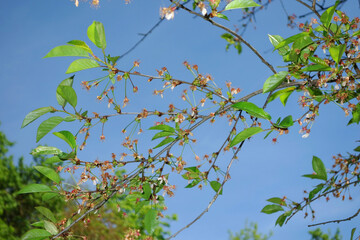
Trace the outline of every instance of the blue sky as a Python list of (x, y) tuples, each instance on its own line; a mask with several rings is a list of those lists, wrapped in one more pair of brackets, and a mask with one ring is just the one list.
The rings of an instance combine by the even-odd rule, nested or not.
[[(20, 129), (23, 118), (29, 112), (37, 108), (56, 104), (55, 91), (60, 81), (68, 77), (65, 73), (71, 58), (42, 59), (50, 49), (74, 39), (89, 41), (86, 35), (86, 28), (95, 20), (104, 23), (108, 45), (107, 52), (116, 55), (124, 53), (141, 37), (137, 34), (146, 32), (159, 20), (159, 8), (167, 6), (167, 1), (134, 0), (127, 5), (122, 1), (101, 0), (101, 7), (95, 9), (82, 1), (77, 9), (71, 1), (40, 0), (36, 1), (5, 1), (0, 9), (1, 50), (0, 89), (0, 128), (15, 145), (9, 152), (17, 157), (23, 156), (30, 161), (29, 151), (36, 146), (35, 137), (39, 120), (24, 129)], [(302, 178), (301, 174), (312, 173), (311, 160), (313, 155), (320, 157), (329, 169), (332, 155), (349, 151), (356, 147), (359, 131), (358, 126), (346, 126), (349, 119), (339, 107), (328, 105), (320, 109), (320, 116), (316, 119), (309, 138), (304, 139), (298, 134), (299, 126), (295, 125), (289, 135), (278, 138), (278, 144), (272, 144), (270, 139), (264, 140), (261, 135), (246, 143), (231, 171), (231, 180), (226, 184), (223, 194), (203, 218), (179, 235), (176, 239), (228, 239), (228, 230), (235, 232), (243, 227), (246, 220), (258, 222), (260, 230), (265, 233), (271, 230), (275, 233), (272, 239), (307, 239), (307, 225), (312, 223), (311, 219), (304, 219), (301, 213), (282, 228), (274, 227), (277, 214), (267, 215), (260, 213), (268, 198), (285, 195), (294, 200), (303, 198), (302, 191), (318, 183)], [(128, 69), (134, 60), (140, 60), (140, 72), (156, 76), (156, 69), (166, 66), (174, 77), (191, 81), (191, 76), (182, 65), (184, 59), (199, 66), (200, 72), (211, 74), (219, 85), (224, 87), (227, 80), (243, 90), (238, 96), (243, 96), (262, 87), (263, 83), (272, 73), (244, 46), (240, 56), (233, 50), (225, 51), (225, 41), (219, 37), (224, 31), (179, 10), (172, 21), (165, 21), (138, 47), (119, 62), (119, 68)], [(298, 32), (286, 26), (286, 16), (280, 5), (280, 1), (276, 0), (256, 16), (256, 30), (250, 25), (244, 36), (269, 61), (276, 67), (282, 64), (280, 57), (271, 51), (271, 46), (266, 34), (276, 34), (286, 37)], [(172, 181), (178, 185), (175, 196), (167, 200), (170, 213), (177, 213), (180, 220), (172, 224), (173, 233), (184, 226), (199, 214), (207, 205), (214, 193), (208, 186), (201, 190), (183, 188), (187, 183), (175, 177)], [(81, 158), (97, 159), (108, 158), (110, 154), (121, 147), (120, 132), (124, 123), (114, 120), (105, 127), (106, 142), (98, 142), (99, 131), (92, 133), (93, 138)], [(319, 202), (315, 205), (317, 216), (315, 222), (348, 217), (358, 208), (359, 193), (353, 192), (353, 201), (342, 202), (332, 199), (329, 203)], [(130, 109), (137, 109), (142, 103), (151, 108), (166, 108), (165, 102), (180, 102), (180, 92), (165, 94), (164, 99), (151, 95), (152, 88), (161, 89), (161, 84), (154, 83), (151, 89), (139, 80), (139, 97), (131, 102)], [(216, 125), (199, 127), (196, 148), (199, 154), (216, 149), (221, 142), (220, 136), (225, 136), (228, 124), (220, 122)], [(76, 74), (74, 87), (78, 95), (78, 105), (93, 111), (101, 111), (107, 104), (95, 101), (96, 91), (88, 92), (81, 89), (80, 82), (98, 77), (98, 71), (87, 71)], [(304, 111), (296, 104), (298, 96), (294, 95), (285, 108), (277, 99), (268, 106), (267, 111), (275, 118), (292, 114), (299, 117)], [(349, 231), (356, 223), (345, 223), (340, 225), (333, 224), (322, 227), (323, 230), (340, 228), (346, 240), (349, 235)], [(303, 13), (308, 11), (295, 1), (283, 1), (289, 13)], [(350, 0), (343, 10), (351, 16), (359, 12), (357, 1)], [(60, 141), (50, 135), (41, 140), (40, 144), (54, 145), (66, 148)], [(240, 11), (231, 11), (228, 16), (234, 22), (218, 21), (230, 28), (241, 16)], [(264, 95), (252, 99), (259, 104), (264, 101)], [(189, 161), (194, 161), (190, 152), (185, 154)], [(65, 124), (55, 130), (69, 126)]]

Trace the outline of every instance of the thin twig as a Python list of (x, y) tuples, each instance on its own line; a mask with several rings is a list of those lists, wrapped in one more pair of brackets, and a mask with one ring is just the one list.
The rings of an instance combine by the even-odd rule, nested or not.
[(219, 189), (212, 199), (208, 205), (195, 219), (185, 226), (179, 230), (174, 234), (167, 238), (165, 239), (168, 240), (177, 236), (179, 233), (188, 228), (202, 217), (205, 213), (209, 211), (210, 208), (214, 203), (218, 197), (223, 188), (224, 184), (230, 179), (229, 174), (230, 169), (233, 162), (235, 160), (238, 153), (241, 149), (242, 145), (243, 145), (245, 141), (246, 140), (242, 141), (240, 145), (234, 154), (229, 164), (228, 164), (226, 173), (223, 181)]
[(206, 15), (204, 16), (196, 12), (195, 12), (188, 8), (175, 2), (174, 0), (170, 0), (170, 1), (186, 11), (201, 18), (222, 29), (228, 32), (237, 38), (238, 40), (239, 41), (243, 43), (252, 50), (265, 65), (275, 74), (277, 73), (273, 66), (267, 61), (265, 59), (255, 48), (240, 35), (238, 34), (234, 31), (216, 22), (211, 19)]
[(319, 225), (323, 225), (331, 223), (339, 223), (344, 221), (348, 221), (354, 218), (359, 215), (360, 211), (360, 209), (358, 209), (358, 211), (353, 215), (349, 217), (344, 219), (334, 220), (324, 222), (313, 224), (308, 225), (308, 227), (318, 226)]

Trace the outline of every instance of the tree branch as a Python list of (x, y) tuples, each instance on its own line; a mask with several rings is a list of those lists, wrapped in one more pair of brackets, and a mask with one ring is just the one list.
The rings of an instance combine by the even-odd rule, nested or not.
[(323, 225), (331, 223), (339, 223), (344, 221), (348, 221), (354, 218), (359, 215), (360, 211), (360, 209), (358, 209), (358, 211), (353, 215), (349, 217), (344, 219), (334, 220), (324, 222), (313, 224), (308, 225), (308, 227), (318, 226), (319, 225)]
[(190, 9), (184, 6), (179, 4), (173, 0), (169, 0), (177, 6), (192, 14), (202, 18), (203, 19), (220, 28), (228, 32), (237, 38), (238, 40), (239, 41), (243, 43), (252, 50), (259, 59), (275, 74), (277, 73), (273, 66), (267, 61), (265, 59), (255, 48), (240, 35), (238, 34), (234, 31), (214, 21), (208, 17), (202, 15), (193, 11)]

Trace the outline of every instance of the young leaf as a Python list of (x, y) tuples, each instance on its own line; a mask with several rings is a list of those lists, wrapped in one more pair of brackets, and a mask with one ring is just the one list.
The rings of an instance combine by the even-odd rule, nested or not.
[(160, 124), (160, 125), (153, 126), (148, 129), (151, 130), (161, 130), (169, 132), (175, 132), (175, 129), (167, 125)]
[(318, 186), (312, 190), (309, 194), (309, 200), (312, 200), (316, 194), (322, 190), (324, 186), (324, 184), (318, 184), (320, 185), (316, 185)]
[(45, 239), (51, 236), (51, 234), (47, 231), (43, 229), (32, 229), (28, 231), (22, 236), (21, 240), (40, 240)]
[(340, 44), (342, 45), (338, 45), (330, 48), (329, 51), (331, 56), (336, 63), (339, 63), (341, 59), (341, 58), (344, 53), (346, 49), (346, 45), (344, 44)]
[(337, 1), (334, 6), (333, 6), (329, 8), (321, 15), (320, 20), (326, 28), (328, 28), (330, 24), (334, 13), (337, 6), (339, 2), (340, 1)]
[(194, 179), (193, 181), (186, 186), (184, 187), (186, 188), (190, 188), (194, 187), (199, 183), (202, 181), (198, 179)]
[(55, 116), (57, 117), (52, 117), (42, 122), (39, 126), (37, 131), (36, 142), (37, 142), (41, 139), (47, 134), (54, 128), (63, 121), (63, 118), (61, 117)]
[(143, 187), (143, 198), (147, 200), (150, 198), (151, 194), (151, 188), (149, 183), (144, 183), (142, 187)]
[(43, 166), (34, 166), (35, 169), (48, 178), (53, 181), (57, 183), (58, 185), (60, 181), (60, 177), (58, 173), (54, 170), (50, 168)]
[(280, 205), (286, 206), (285, 200), (284, 202), (283, 199), (278, 197), (274, 197), (274, 198), (267, 199), (266, 201)]
[(152, 139), (153, 140), (164, 137), (169, 136), (174, 134), (173, 132), (163, 131), (162, 132), (158, 132), (157, 135), (156, 133)]
[(171, 137), (167, 138), (162, 141), (155, 147), (153, 148), (155, 149), (165, 145), (174, 141), (175, 139)]
[[(285, 40), (280, 36), (278, 35), (272, 35), (268, 34), (269, 39), (271, 43), (274, 47), (278, 47), (276, 46), (281, 42)], [(285, 46), (278, 49), (278, 51), (279, 55), (283, 56), (289, 53), (290, 49), (286, 44)]]
[(90, 53), (91, 55), (92, 51), (88, 45), (83, 41), (79, 40), (72, 40), (68, 42), (68, 44), (73, 45), (79, 47), (83, 49), (89, 53)]
[(157, 211), (154, 209), (150, 209), (146, 214), (144, 220), (144, 226), (147, 232), (151, 235), (153, 232), (155, 228), (157, 222), (156, 221)]
[(100, 22), (95, 21), (88, 27), (87, 34), (89, 39), (98, 47), (104, 50), (106, 47), (106, 41), (104, 27), (102, 23)]
[(71, 56), (85, 57), (89, 57), (89, 53), (81, 47), (68, 45), (61, 45), (63, 46), (58, 46), (52, 49), (44, 58), (54, 57)]
[[(68, 86), (72, 87), (74, 78), (75, 75), (71, 76), (71, 77), (64, 80), (58, 85), (60, 86)], [(67, 102), (66, 100), (57, 93), (56, 92), (56, 97), (59, 105), (63, 107), (65, 107), (65, 106)]]
[(281, 48), (293, 42), (299, 38), (303, 37), (310, 34), (308, 33), (310, 32), (304, 32), (297, 34), (290, 37), (284, 40), (279, 43), (278, 44), (275, 48), (274, 50), (280, 49)]
[(76, 148), (76, 141), (74, 136), (71, 132), (67, 131), (61, 131), (59, 132), (54, 132), (53, 134), (68, 143), (71, 148), (74, 149)]
[(279, 216), (277, 220), (276, 221), (275, 227), (277, 225), (279, 225), (281, 227), (284, 223), (287, 217), (291, 215), (291, 211), (288, 211)]
[[(220, 183), (216, 181), (211, 181), (210, 184), (213, 190), (217, 193), (219, 190), (221, 186), (221, 183)], [(223, 190), (222, 188), (219, 194), (220, 195), (222, 195)]]
[(232, 147), (243, 141), (252, 136), (263, 131), (260, 127), (252, 127), (244, 130), (235, 136), (233, 140), (230, 143), (230, 147)]
[(44, 163), (47, 164), (52, 164), (57, 163), (63, 161), (57, 156), (52, 156), (54, 157), (49, 157), (51, 158), (46, 159)]
[(228, 21), (229, 21), (228, 17), (226, 15), (219, 13), (218, 14), (217, 12), (216, 17), (224, 19)]
[(267, 214), (271, 214), (279, 211), (284, 211), (282, 207), (278, 205), (272, 204), (273, 205), (268, 205), (264, 207), (261, 211), (262, 212)]
[(327, 174), (326, 169), (323, 163), (319, 157), (313, 156), (312, 165), (314, 172), (321, 178), (326, 181), (327, 179)]
[(270, 120), (271, 120), (271, 116), (261, 108), (250, 102), (238, 102), (231, 106), (236, 109), (245, 111), (249, 114), (254, 117)]
[(35, 209), (48, 219), (54, 223), (56, 223), (56, 219), (53, 213), (47, 208), (39, 206), (40, 207), (35, 207)]
[(286, 129), (291, 126), (293, 125), (293, 120), (291, 115), (290, 115), (286, 117), (281, 121), (281, 122), (277, 124), (275, 122), (273, 125), (278, 128), (285, 129)]
[[(285, 106), (288, 98), (291, 94), (296, 88), (297, 87), (288, 87), (290, 88), (283, 89), (276, 92), (272, 94), (269, 98), (268, 102), (270, 102), (274, 100), (279, 97), (280, 97), (280, 99), (284, 106)], [(283, 95), (284, 97), (281, 100), (281, 98)]]
[(275, 89), (282, 83), (288, 74), (288, 72), (286, 71), (280, 71), (282, 72), (278, 72), (278, 73), (271, 76), (266, 80), (263, 86), (263, 93), (266, 93), (271, 91)]
[(55, 147), (43, 146), (38, 146), (37, 148), (33, 149), (31, 153), (34, 156), (43, 155), (47, 155), (54, 154), (52, 155), (58, 154), (62, 153), (60, 152), (62, 151)]
[(82, 70), (94, 68), (99, 67), (101, 66), (94, 60), (92, 59), (78, 59), (74, 61), (73, 61), (68, 68), (66, 72), (67, 74), (77, 72)]
[(59, 85), (57, 89), (57, 94), (61, 96), (66, 101), (75, 108), (77, 104), (77, 96), (75, 91), (72, 87), (68, 86), (63, 86)]
[(251, 0), (234, 0), (228, 4), (227, 5), (225, 8), (225, 11), (228, 10), (243, 8), (256, 7), (262, 6)]
[(356, 228), (353, 228), (351, 231), (351, 233), (350, 240), (353, 240), (354, 234), (356, 230)]
[(40, 117), (45, 114), (54, 110), (50, 107), (42, 107), (44, 108), (39, 108), (27, 114), (24, 119), (21, 128), (22, 128), (26, 126)]
[(41, 192), (50, 192), (52, 191), (49, 186), (42, 184), (30, 184), (25, 186), (22, 189), (16, 193), (19, 194), (32, 193)]
[(58, 232), (58, 230), (54, 223), (50, 222), (46, 220), (44, 220), (44, 227), (46, 231), (47, 231), (52, 235), (56, 235)]
[(303, 72), (312, 72), (327, 71), (331, 71), (332, 68), (328, 66), (325, 66), (321, 64), (312, 64), (314, 65), (309, 65), (302, 69), (300, 70)]
[(42, 201), (46, 202), (55, 197), (58, 197), (61, 196), (57, 193), (51, 192), (47, 192), (49, 193), (44, 193), (42, 196)]
[(355, 148), (354, 151), (359, 152), (360, 152), (360, 146), (359, 146)]
[(329, 66), (324, 60), (317, 57), (311, 56), (310, 55), (309, 60), (317, 64), (323, 65), (323, 66), (327, 67)]

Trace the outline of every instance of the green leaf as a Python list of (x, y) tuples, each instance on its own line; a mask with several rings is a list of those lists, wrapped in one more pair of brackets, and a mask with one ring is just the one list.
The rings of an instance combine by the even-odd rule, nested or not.
[(286, 117), (279, 123), (278, 124), (276, 123), (273, 124), (275, 127), (283, 129), (287, 129), (287, 128), (292, 126), (293, 124), (293, 120), (291, 115), (290, 115)]
[[(280, 36), (278, 35), (272, 35), (268, 34), (269, 39), (271, 43), (274, 47), (278, 47), (276, 46), (281, 42), (285, 40)], [(290, 49), (287, 45), (283, 45), (285, 46), (278, 49), (278, 51), (279, 55), (283, 56), (289, 53)]]
[(313, 179), (317, 179), (324, 180), (323, 177), (316, 174), (306, 174), (301, 176), (304, 177)]
[(57, 156), (52, 156), (54, 157), (49, 157), (51, 158), (46, 159), (44, 163), (47, 164), (52, 164), (57, 163), (63, 161)]
[(45, 230), (49, 232), (50, 234), (55, 235), (58, 233), (58, 230), (54, 223), (44, 220), (44, 226)]
[(354, 234), (356, 230), (356, 228), (353, 228), (351, 231), (351, 233), (350, 240), (353, 240)]
[(260, 127), (251, 127), (244, 130), (235, 136), (233, 140), (230, 143), (230, 147), (232, 147), (243, 141), (252, 136), (263, 131)]
[(309, 200), (312, 200), (316, 194), (322, 190), (324, 186), (324, 184), (318, 184), (320, 185), (316, 185), (318, 186), (312, 190), (309, 194)]
[(291, 215), (291, 211), (287, 211), (289, 212), (286, 212), (279, 216), (277, 220), (276, 221), (275, 227), (277, 225), (279, 225), (281, 228), (281, 225), (282, 227), (287, 217)]
[(51, 236), (51, 235), (48, 231), (41, 229), (31, 229), (24, 234), (21, 239), (24, 240), (40, 240), (45, 239)]
[(283, 89), (276, 92), (271, 95), (268, 101), (269, 102), (273, 101), (274, 100), (279, 97), (280, 97), (280, 100), (283, 104), (285, 107), (288, 98), (291, 94), (296, 88), (297, 87), (288, 87), (290, 88)]
[(161, 130), (169, 132), (175, 132), (175, 129), (167, 125), (160, 124), (160, 125), (153, 126), (148, 129), (151, 130)]
[(63, 119), (62, 117), (55, 116), (57, 117), (52, 117), (42, 122), (39, 126), (37, 131), (36, 142), (37, 142), (41, 139), (53, 129), (64, 120)]
[(274, 197), (274, 198), (267, 199), (266, 201), (280, 205), (286, 206), (285, 200), (284, 202), (283, 199), (278, 197)]
[(293, 42), (299, 38), (309, 35), (309, 32), (303, 32), (292, 36), (288, 38), (287, 38), (279, 43), (278, 44), (275, 48), (274, 50), (280, 49), (281, 48)]
[(360, 146), (359, 146), (355, 148), (354, 151), (359, 152), (360, 152)]
[(58, 86), (57, 90), (57, 94), (59, 94), (59, 95), (73, 106), (73, 108), (76, 108), (77, 102), (77, 96), (75, 91), (72, 87), (68, 86)]
[[(219, 190), (221, 186), (221, 183), (220, 183), (216, 181), (211, 181), (210, 184), (213, 190), (217, 193)], [(222, 188), (219, 194), (220, 195), (222, 195), (223, 190)]]
[(153, 140), (164, 137), (169, 136), (174, 134), (173, 132), (163, 131), (162, 132), (158, 132), (157, 135), (156, 133), (152, 139)]
[(327, 174), (325, 166), (321, 160), (321, 159), (315, 156), (313, 156), (312, 162), (312, 166), (315, 173), (324, 180), (326, 181), (327, 179)]
[(158, 212), (154, 209), (150, 209), (146, 214), (144, 220), (144, 226), (148, 234), (152, 234), (154, 230), (157, 223), (156, 219), (157, 213)]
[(271, 116), (261, 108), (250, 102), (239, 102), (232, 105), (232, 108), (245, 111), (249, 114), (254, 117), (270, 120), (271, 120)]
[(149, 183), (144, 183), (142, 187), (143, 187), (143, 198), (147, 200), (150, 198), (151, 194), (151, 188)]
[(68, 42), (68, 44), (76, 46), (81, 48), (88, 52), (88, 53), (92, 54), (92, 50), (90, 48), (84, 41), (78, 40), (72, 40)]
[(48, 155), (53, 154), (53, 155), (58, 154), (60, 154), (62, 151), (55, 147), (45, 146), (38, 146), (38, 147), (32, 150), (31, 154), (34, 156), (44, 155)]
[(217, 12), (216, 17), (224, 19), (228, 21), (229, 21), (228, 17), (226, 15), (219, 13), (218, 14)]
[(60, 195), (57, 193), (49, 192), (51, 193), (44, 193), (42, 196), (42, 201), (46, 202), (55, 197), (57, 197)]
[(256, 7), (262, 6), (251, 0), (234, 0), (228, 4), (227, 5), (225, 8), (225, 11), (228, 10), (243, 8)]
[(67, 74), (77, 72), (82, 70), (94, 68), (99, 67), (101, 66), (94, 60), (92, 59), (78, 59), (74, 61), (73, 61), (68, 68), (66, 72)]
[(329, 8), (321, 15), (320, 20), (326, 28), (328, 28), (330, 24), (334, 13), (337, 6), (339, 2), (337, 1), (334, 6), (333, 6)]
[(162, 141), (155, 147), (153, 148), (155, 149), (165, 145), (174, 141), (175, 139), (171, 137), (167, 138)]
[(200, 173), (200, 170), (195, 166), (191, 167), (184, 168), (184, 170), (195, 173)]
[(346, 49), (346, 44), (343, 44), (339, 45), (329, 48), (329, 51), (331, 56), (336, 63), (339, 63), (341, 59), (341, 58), (344, 53)]
[(35, 209), (48, 219), (54, 223), (56, 223), (57, 220), (56, 219), (53, 213), (47, 208), (39, 206), (40, 207), (35, 207)]
[(98, 47), (104, 50), (106, 47), (106, 41), (104, 27), (102, 23), (100, 22), (95, 21), (88, 27), (87, 34), (89, 39)]
[(261, 211), (262, 212), (267, 214), (271, 214), (279, 211), (284, 211), (282, 207), (278, 205), (272, 204), (273, 205), (268, 205), (264, 207)]
[(44, 58), (54, 57), (71, 56), (85, 57), (89, 57), (89, 53), (84, 49), (80, 47), (76, 46), (66, 45), (61, 45), (63, 46), (58, 46), (52, 49)]
[(44, 228), (44, 221), (42, 220), (43, 221), (39, 221), (31, 224), (31, 226), (37, 227)]
[(54, 132), (53, 134), (66, 142), (67, 142), (72, 149), (75, 149), (77, 145), (76, 144), (75, 136), (70, 132), (68, 131), (62, 131), (58, 132)]
[(322, 65), (323, 64), (312, 64), (314, 65), (309, 65), (306, 67), (300, 70), (303, 72), (312, 72), (327, 71), (331, 71), (332, 69), (331, 67)]
[(57, 183), (58, 185), (60, 181), (60, 176), (58, 174), (54, 169), (43, 166), (34, 166), (35, 169), (48, 178), (53, 181)]
[(199, 179), (194, 179), (193, 181), (186, 186), (184, 187), (186, 188), (190, 188), (194, 187), (202, 181)]
[(278, 73), (271, 76), (266, 80), (263, 86), (263, 93), (266, 93), (271, 91), (277, 88), (284, 80), (288, 74), (288, 72), (286, 71), (280, 71), (282, 72), (278, 72)]
[(43, 192), (50, 192), (52, 191), (49, 186), (42, 184), (30, 184), (25, 186), (22, 189), (16, 193), (19, 194), (32, 193)]
[(40, 117), (45, 114), (54, 110), (50, 107), (42, 107), (44, 108), (39, 108), (27, 114), (24, 119), (21, 128), (22, 128), (26, 126)]
[(317, 57), (311, 56), (310, 55), (309, 60), (317, 64), (324, 65), (322, 66), (329, 67), (329, 66), (324, 60)]
[[(60, 86), (68, 86), (72, 87), (74, 78), (75, 75), (71, 76), (71, 77), (64, 80), (58, 85)], [(63, 107), (65, 107), (65, 106), (67, 102), (66, 100), (57, 93), (56, 92), (56, 97), (59, 105)]]

